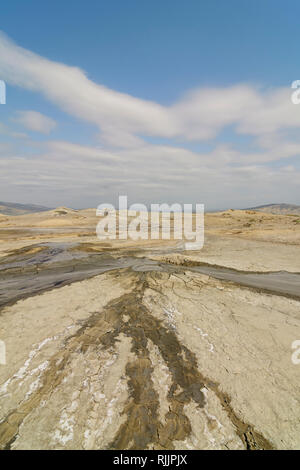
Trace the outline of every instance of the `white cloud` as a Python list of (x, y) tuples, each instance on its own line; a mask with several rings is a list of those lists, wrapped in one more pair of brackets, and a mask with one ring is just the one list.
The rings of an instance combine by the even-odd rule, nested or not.
[[(270, 162), (300, 156), (300, 140), (287, 137), (288, 131), (300, 129), (300, 106), (292, 105), (290, 97), (292, 90), (279, 88), (266, 91), (250, 85), (237, 85), (225, 88), (207, 88), (190, 91), (171, 106), (164, 106), (109, 89), (90, 80), (80, 69), (48, 60), (20, 47), (1, 34), (0, 39), (0, 77), (9, 83), (41, 93), (67, 113), (95, 126), (100, 133), (102, 147), (83, 145), (62, 141), (35, 143), (27, 139), (22, 149), (0, 148), (1, 189), (9, 200), (9, 194), (27, 194), (30, 201), (53, 205), (67, 204), (81, 206), (110, 201), (116, 194), (125, 193), (146, 202), (165, 201), (194, 201), (208, 203), (211, 208), (230, 206), (247, 206), (279, 200), (299, 202), (299, 169), (288, 162), (281, 167), (271, 168)], [(231, 144), (217, 143), (211, 151), (194, 152), (184, 147), (192, 141), (212, 141), (227, 126), (231, 126), (237, 133), (249, 135), (255, 146), (242, 151)], [(48, 134), (56, 123), (49, 118), (34, 111), (28, 111), (18, 115), (18, 120), (27, 128)], [(177, 145), (150, 145), (143, 139), (146, 135), (176, 141)], [(30, 146), (35, 146), (35, 151), (30, 154)], [(45, 193), (48, 199), (41, 199)]]
[(45, 134), (49, 134), (56, 126), (56, 121), (36, 111), (29, 110), (27, 111), (17, 111), (16, 116), (12, 119), (23, 126), (27, 129), (32, 131), (41, 133)]
[(62, 109), (70, 114), (95, 125), (99, 128), (104, 143), (118, 147), (132, 147), (141, 145), (141, 136), (153, 136), (170, 139), (174, 138), (184, 140), (202, 140), (214, 138), (225, 126), (232, 125), (241, 133), (260, 136), (265, 133), (273, 133), (282, 128), (300, 128), (300, 107), (293, 105), (290, 98), (292, 91), (288, 88), (265, 91), (249, 85), (240, 85), (224, 88), (209, 88), (190, 91), (177, 102), (168, 107), (157, 103), (136, 98), (127, 94), (115, 91), (89, 80), (85, 73), (78, 68), (51, 61), (37, 55), (16, 45), (5, 36), (0, 35), (0, 76), (9, 83), (40, 92)]
[(0, 123), (0, 134), (11, 137), (21, 139), (25, 139), (28, 137), (26, 133), (20, 132), (16, 132), (8, 127), (8, 126), (2, 123)]
[(145, 133), (151, 135), (173, 135), (175, 131), (169, 119), (167, 110), (158, 104), (142, 100), (111, 90), (88, 79), (81, 69), (50, 61), (17, 46), (4, 36), (0, 35), (0, 76), (9, 83), (42, 93), (64, 110), (72, 115), (97, 125), (101, 130), (104, 140), (122, 145), (122, 142), (136, 143), (135, 134)]
[(243, 161), (248, 155), (235, 153), (232, 158), (243, 162), (232, 167), (224, 157), (224, 147), (216, 147), (211, 153), (201, 154), (174, 147), (146, 145), (137, 149), (109, 150), (60, 141), (49, 141), (35, 146), (35, 153), (29, 158), (21, 151), (10, 152), (9, 157), (5, 147), (0, 150), (1, 193), (8, 199), (13, 197), (24, 200), (24, 193), (28, 202), (37, 202), (54, 206), (62, 203), (76, 207), (95, 206), (103, 202), (115, 202), (118, 194), (127, 194), (132, 202), (204, 202), (210, 209), (228, 207), (245, 207), (257, 204), (278, 201), (297, 202), (297, 193), (299, 199), (299, 186), (300, 170), (289, 164), (276, 169), (260, 163)]

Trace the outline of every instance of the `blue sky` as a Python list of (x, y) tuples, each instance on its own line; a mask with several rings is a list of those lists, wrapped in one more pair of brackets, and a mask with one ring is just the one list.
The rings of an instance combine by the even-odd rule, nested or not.
[(300, 4), (296, 1), (281, 2), (276, 0), (180, 1), (57, 1), (45, 2), (12, 0), (1, 7), (0, 78), (7, 83), (7, 105), (0, 105), (0, 200), (80, 207), (95, 206), (103, 202), (115, 202), (119, 193), (127, 194), (132, 202), (204, 202), (208, 209), (246, 206), (274, 202), (300, 202), (299, 179), (299, 140), (300, 108), (290, 102), (291, 83), (300, 78), (298, 54)]

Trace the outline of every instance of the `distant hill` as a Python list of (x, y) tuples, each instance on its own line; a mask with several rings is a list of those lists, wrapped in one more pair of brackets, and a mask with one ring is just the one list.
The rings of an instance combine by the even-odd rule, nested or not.
[(2, 214), (14, 216), (17, 215), (29, 214), (30, 213), (46, 211), (51, 210), (47, 207), (33, 204), (24, 204), (14, 203), (4, 202), (0, 201), (0, 213)]
[(258, 211), (275, 214), (280, 214), (284, 215), (288, 214), (295, 215), (300, 215), (300, 205), (282, 203), (278, 204), (270, 204), (258, 206), (246, 209), (249, 210), (253, 210)]

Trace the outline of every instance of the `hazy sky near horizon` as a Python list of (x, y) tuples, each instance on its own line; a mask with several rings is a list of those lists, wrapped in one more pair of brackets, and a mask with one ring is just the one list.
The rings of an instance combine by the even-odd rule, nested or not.
[(207, 209), (247, 207), (275, 202), (300, 203), (300, 106), (291, 102), (291, 82), (300, 79), (299, 53), (299, 23), (300, 5), (298, 1), (260, 0), (197, 0), (179, 1), (109, 0), (63, 1), (11, 0), (1, 5), (0, 42), (0, 80), (6, 81), (6, 104), (0, 104), (0, 200), (53, 206), (64, 205), (78, 208), (93, 207), (106, 202), (116, 203), (119, 194), (128, 195), (129, 203), (204, 203)]

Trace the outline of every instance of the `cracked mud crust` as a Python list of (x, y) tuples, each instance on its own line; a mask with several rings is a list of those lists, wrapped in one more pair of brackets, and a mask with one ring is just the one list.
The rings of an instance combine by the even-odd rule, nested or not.
[(20, 301), (2, 310), (3, 327), (1, 334), (6, 340), (8, 355), (7, 367), (1, 368), (0, 393), (0, 444), (2, 449), (253, 449), (299, 448), (299, 370), (290, 363), (290, 343), (300, 325), (299, 302), (276, 296), (260, 294), (231, 286), (197, 273), (132, 272), (129, 268), (105, 274)]
[(300, 366), (292, 363), (292, 343), (300, 337), (299, 268), (300, 225), (290, 216), (278, 216), (250, 211), (230, 211), (205, 215), (205, 244), (201, 251), (184, 252), (177, 249), (177, 241), (116, 240), (100, 243), (94, 234), (98, 220), (94, 210), (71, 211), (63, 210), (2, 219), (0, 230), (0, 338), (6, 345), (6, 365), (0, 364), (0, 449), (300, 449)]

